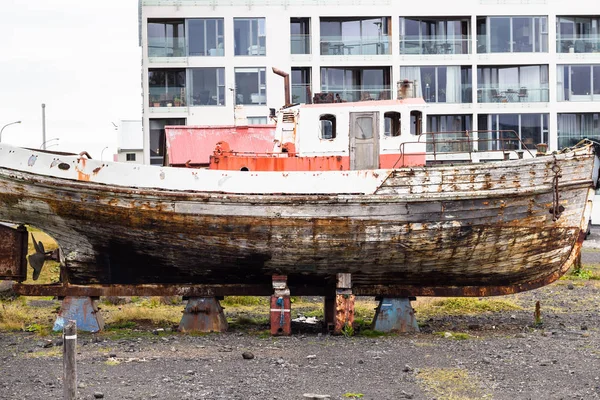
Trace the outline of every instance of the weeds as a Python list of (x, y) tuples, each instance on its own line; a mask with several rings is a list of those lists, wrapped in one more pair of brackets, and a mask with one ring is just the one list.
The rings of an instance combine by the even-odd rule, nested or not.
[(356, 399), (364, 397), (364, 394), (360, 393), (346, 393), (342, 396), (344, 397), (354, 399)]
[(478, 299), (470, 298), (446, 298), (448, 299), (437, 300), (427, 303), (420, 304), (416, 307), (418, 313), (427, 317), (442, 315), (452, 315), (475, 314), (490, 312), (498, 312), (523, 309), (512, 301), (504, 300)]
[(431, 392), (436, 397), (440, 399), (453, 400), (487, 399), (492, 397), (490, 394), (484, 392), (476, 378), (469, 374), (467, 370), (459, 368), (424, 368), (419, 370), (417, 377), (419, 383)]

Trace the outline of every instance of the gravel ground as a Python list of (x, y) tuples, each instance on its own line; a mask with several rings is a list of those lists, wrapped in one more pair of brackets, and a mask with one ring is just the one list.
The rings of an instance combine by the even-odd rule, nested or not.
[[(106, 335), (79, 335), (77, 363), (80, 399), (302, 399), (305, 393), (329, 395), (333, 399), (569, 399), (600, 399), (600, 280), (562, 280), (542, 289), (505, 297), (522, 306), (524, 310), (469, 316), (443, 316), (421, 321), (423, 333), (377, 337), (336, 337), (304, 332), (290, 337), (270, 338), (242, 332), (204, 335), (140, 332), (139, 337), (117, 338)], [(59, 336), (41, 337), (28, 333), (0, 333), (0, 399), (62, 399), (62, 344)], [(600, 264), (600, 229), (594, 229), (584, 246), (583, 265)], [(534, 328), (532, 310), (538, 299), (542, 305), (543, 324)], [(253, 359), (244, 359), (243, 352), (250, 352)], [(468, 337), (462, 341), (457, 333), (467, 333)]]

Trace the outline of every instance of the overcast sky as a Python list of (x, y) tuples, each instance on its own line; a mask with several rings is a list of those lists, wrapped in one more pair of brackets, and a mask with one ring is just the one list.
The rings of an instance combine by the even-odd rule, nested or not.
[(0, 0), (0, 127), (17, 120), (22, 120), (21, 124), (5, 127), (1, 140), (11, 144), (39, 148), (42, 142), (42, 127), (41, 104), (46, 103), (46, 141), (57, 137), (61, 140), (46, 143), (54, 150), (78, 152), (86, 150), (95, 158), (100, 158), (103, 147), (110, 146), (104, 153), (104, 160), (116, 151), (116, 132), (111, 122), (118, 124), (121, 119), (141, 119), (141, 52), (138, 46), (138, 0), (111, 0), (93, 1), (71, 0)]

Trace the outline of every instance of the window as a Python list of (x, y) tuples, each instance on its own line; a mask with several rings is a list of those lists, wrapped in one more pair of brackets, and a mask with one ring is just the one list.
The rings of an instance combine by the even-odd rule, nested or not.
[(186, 84), (186, 73), (185, 69), (149, 69), (149, 97), (150, 107), (171, 107), (186, 106), (185, 90)]
[(481, 67), (477, 68), (478, 82), (477, 101), (485, 103), (496, 102), (504, 103), (511, 102), (545, 102), (549, 101), (548, 88), (548, 65), (525, 65), (521, 66), (505, 65), (499, 66), (491, 66)]
[(472, 150), (472, 143), (471, 138), (468, 132), (472, 130), (472, 115), (466, 114), (464, 115), (427, 115), (427, 130), (432, 133), (427, 135), (427, 152), (433, 152), (433, 145), (435, 141), (435, 152), (468, 152)]
[(181, 57), (185, 56), (185, 51), (184, 20), (148, 20), (148, 57)]
[(264, 56), (266, 52), (265, 19), (266, 18), (234, 18), (234, 35), (235, 55)]
[(528, 52), (548, 52), (547, 16), (517, 16), (513, 17), (501, 16), (496, 17), (477, 17), (477, 53)]
[(236, 90), (236, 105), (266, 105), (266, 68), (235, 68)]
[(581, 140), (585, 138), (592, 139), (599, 141), (600, 139), (600, 113), (584, 113), (562, 114), (558, 113), (558, 147), (559, 149), (572, 146), (576, 144)]
[(401, 124), (400, 126), (401, 118), (401, 114), (398, 112), (384, 112), (384, 135), (389, 137), (393, 137), (400, 136), (400, 132)]
[(126, 161), (136, 161), (136, 154), (134, 153), (126, 153)]
[(533, 114), (480, 114), (478, 117), (478, 149), (481, 151), (488, 151), (526, 149), (536, 149), (536, 145), (542, 143), (548, 144), (548, 114), (531, 113)]
[(310, 44), (311, 40), (310, 29), (310, 18), (291, 18), (290, 21), (291, 54), (311, 54), (311, 48)]
[(449, 103), (468, 103), (472, 102), (472, 80), (471, 67), (461, 66), (440, 66), (436, 67), (420, 66), (415, 67), (401, 67), (400, 72), (402, 79), (406, 79), (417, 82), (416, 91), (416, 97), (422, 97), (426, 102)]
[(336, 119), (334, 115), (330, 114), (325, 114), (320, 116), (320, 138), (326, 140), (331, 140), (336, 138)]
[(390, 75), (390, 67), (349, 68), (337, 68), (325, 67), (321, 69), (321, 91), (326, 92), (335, 93), (336, 103), (339, 96), (341, 101), (349, 101), (376, 100), (389, 99), (391, 94)]
[(188, 30), (189, 56), (224, 56), (224, 30), (223, 26), (224, 20), (221, 18), (217, 19), (188, 19)]
[(224, 68), (191, 68), (189, 72), (190, 101), (192, 106), (218, 105), (222, 106), (225, 105), (225, 82), (224, 78), (225, 70)]
[(309, 104), (312, 102), (311, 89), (311, 68), (307, 67), (292, 67), (291, 74), (291, 83), (292, 97), (291, 102), (295, 104), (296, 103), (304, 103)]
[(470, 18), (466, 17), (439, 18), (427, 17), (414, 17), (408, 18), (400, 17), (400, 54), (470, 54)]
[(414, 110), (410, 113), (411, 122), (410, 129), (410, 133), (414, 135), (421, 135), (422, 131), (422, 112)]
[(247, 117), (248, 125), (257, 125), (261, 124), (263, 125), (268, 123), (268, 118), (263, 116), (254, 116), (252, 117)]
[(576, 65), (557, 65), (557, 89), (558, 101), (600, 101), (600, 65), (589, 65), (580, 64)]
[(367, 55), (390, 54), (389, 37), (389, 32), (391, 29), (391, 18), (387, 17), (346, 17), (338, 18), (324, 17), (320, 19), (320, 31), (321, 55)]
[(562, 53), (590, 53), (600, 51), (600, 16), (557, 16), (556, 29), (557, 34), (556, 43), (557, 52)]
[(150, 152), (150, 165), (163, 165), (166, 148), (165, 131), (165, 126), (179, 126), (187, 124), (185, 119), (149, 119), (150, 129), (150, 144), (149, 148)]

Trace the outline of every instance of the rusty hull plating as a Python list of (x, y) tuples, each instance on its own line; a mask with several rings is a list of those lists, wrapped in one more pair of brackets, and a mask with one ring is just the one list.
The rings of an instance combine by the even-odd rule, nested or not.
[[(123, 187), (96, 183), (83, 170), (80, 181), (38, 175), (23, 171), (0, 169), (0, 220), (31, 224), (55, 237), (64, 254), (64, 284), (39, 286), (17, 285), (18, 293), (33, 295), (74, 295), (78, 296), (176, 294), (198, 297), (243, 294), (272, 295), (271, 276), (285, 274), (292, 294), (327, 294), (337, 273), (349, 273), (352, 277), (352, 294), (397, 297), (424, 296), (483, 296), (509, 294), (542, 286), (557, 280), (570, 266), (580, 250), (591, 209), (593, 153), (590, 145), (575, 152), (533, 159), (487, 164), (394, 169), (373, 194), (225, 194)], [(562, 173), (557, 182), (551, 166), (558, 164)], [(564, 209), (557, 220), (553, 216), (558, 204)], [(101, 175), (108, 166), (95, 172)]]

